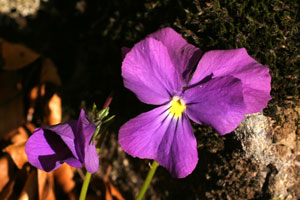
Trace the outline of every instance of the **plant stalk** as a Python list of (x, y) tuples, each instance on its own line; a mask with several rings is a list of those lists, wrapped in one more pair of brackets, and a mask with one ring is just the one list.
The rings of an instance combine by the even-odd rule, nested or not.
[(91, 176), (92, 174), (87, 171), (85, 177), (84, 181), (82, 186), (80, 195), (79, 200), (84, 200), (86, 199), (86, 195), (88, 190), (88, 187), (90, 182)]
[(154, 160), (149, 171), (142, 187), (136, 199), (137, 200), (142, 200), (149, 186), (159, 164)]

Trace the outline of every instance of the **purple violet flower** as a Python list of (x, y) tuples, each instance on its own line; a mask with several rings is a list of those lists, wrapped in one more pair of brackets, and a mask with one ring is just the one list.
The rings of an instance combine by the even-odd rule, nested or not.
[(33, 134), (28, 140), (26, 144), (25, 149), (29, 162), (34, 166), (42, 170), (49, 172), (54, 170), (61, 166), (64, 161), (72, 167), (82, 167), (83, 162), (86, 168), (91, 174), (97, 171), (99, 167), (99, 160), (95, 145), (89, 144), (89, 143), (97, 127), (91, 122), (87, 118), (84, 110), (82, 109), (80, 113), (79, 119), (65, 123), (55, 125), (36, 129)]
[[(163, 28), (152, 34), (136, 44), (131, 50), (126, 52), (122, 65), (122, 73), (125, 87), (135, 93), (139, 100), (147, 104), (161, 105), (149, 112), (143, 113), (124, 124), (119, 131), (119, 142), (123, 150), (134, 157), (153, 159), (166, 168), (174, 177), (181, 178), (185, 177), (193, 171), (198, 161), (197, 144), (189, 119), (199, 124), (204, 123), (210, 125), (222, 135), (229, 133), (235, 129), (243, 119), (245, 114), (258, 112), (265, 108), (270, 99), (271, 81), (268, 68), (260, 64), (248, 55), (244, 48), (231, 50), (215, 50), (205, 53), (197, 64), (201, 54), (199, 49), (188, 43), (176, 32), (170, 28)], [(191, 74), (196, 63), (198, 68)]]

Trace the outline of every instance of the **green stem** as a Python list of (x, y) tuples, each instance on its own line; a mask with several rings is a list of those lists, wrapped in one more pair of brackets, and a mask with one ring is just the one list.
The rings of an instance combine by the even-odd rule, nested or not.
[(147, 190), (154, 175), (156, 170), (159, 165), (159, 164), (154, 160), (148, 173), (145, 181), (144, 182), (144, 183), (136, 199), (137, 200), (142, 200)]
[(91, 177), (92, 174), (87, 171), (86, 174), (84, 181), (82, 186), (80, 195), (79, 200), (85, 200), (87, 192)]

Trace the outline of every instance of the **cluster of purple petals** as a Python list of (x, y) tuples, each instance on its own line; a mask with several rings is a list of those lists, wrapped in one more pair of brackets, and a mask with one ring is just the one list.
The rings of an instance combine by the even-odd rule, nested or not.
[(99, 161), (95, 145), (89, 144), (91, 139), (97, 127), (91, 122), (87, 118), (84, 110), (82, 109), (78, 120), (70, 121), (71, 122), (36, 129), (33, 134), (28, 140), (26, 144), (25, 149), (29, 162), (34, 166), (44, 171), (49, 172), (54, 170), (61, 166), (62, 163), (66, 163), (73, 167), (80, 167), (84, 164), (85, 167), (91, 174), (97, 171), (99, 167)]
[[(202, 54), (200, 50), (189, 43), (171, 28), (163, 28), (154, 33), (149, 35), (143, 40), (135, 44), (132, 49), (125, 49), (122, 67), (122, 75), (125, 87), (134, 92), (139, 100), (147, 104), (158, 105), (158, 107), (148, 112), (141, 114), (125, 123), (119, 130), (119, 142), (123, 150), (134, 157), (156, 160), (159, 164), (167, 168), (174, 177), (182, 178), (192, 173), (198, 161), (198, 157), (196, 140), (189, 119), (199, 124), (205, 123), (211, 126), (222, 135), (232, 132), (244, 118), (245, 114), (258, 112), (265, 108), (270, 99), (271, 81), (268, 68), (259, 63), (248, 55), (247, 51), (243, 48), (231, 50), (213, 50)], [(176, 117), (169, 112), (171, 103), (174, 97), (180, 98), (185, 104), (185, 109), (180, 117)]]
[[(200, 50), (187, 42), (176, 32), (170, 28), (163, 28), (134, 45), (133, 49), (124, 49), (124, 59), (122, 65), (122, 75), (125, 87), (135, 93), (139, 100), (147, 104), (159, 105), (149, 112), (143, 113), (124, 124), (119, 130), (119, 142), (124, 151), (135, 157), (155, 160), (161, 165), (168, 169), (174, 177), (182, 178), (192, 173), (198, 162), (197, 143), (189, 119), (199, 124), (204, 123), (210, 125), (222, 135), (229, 133), (235, 129), (243, 119), (246, 114), (258, 112), (265, 108), (270, 99), (271, 81), (268, 68), (262, 65), (249, 56), (245, 49), (223, 50), (214, 50), (202, 54)], [(82, 109), (78, 120), (52, 126), (36, 129), (26, 144), (25, 150), (29, 161), (33, 166), (48, 172), (56, 169), (64, 162), (74, 167), (81, 167), (83, 163), (87, 170), (92, 173), (96, 172), (100, 166), (95, 145), (89, 144), (96, 128), (86, 117), (84, 110)], [(184, 111), (178, 115), (170, 112), (174, 97), (184, 103)]]

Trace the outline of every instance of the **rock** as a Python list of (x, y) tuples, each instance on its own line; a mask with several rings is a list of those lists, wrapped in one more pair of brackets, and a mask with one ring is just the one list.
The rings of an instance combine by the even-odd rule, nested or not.
[(282, 122), (277, 123), (269, 117), (264, 116), (262, 113), (247, 115), (243, 121), (235, 132), (237, 139), (241, 141), (243, 152), (243, 156), (248, 159), (256, 165), (258, 170), (257, 173), (264, 178), (263, 188), (262, 188), (264, 195), (268, 195), (272, 199), (300, 199), (300, 194), (299, 190), (300, 186), (299, 169), (300, 151), (299, 122), (300, 118), (299, 105), (294, 105), (283, 108), (278, 106), (276, 114)]
[[(0, 12), (3, 13), (10, 14), (10, 15), (10, 16), (15, 17), (18, 15), (20, 15), (24, 17), (30, 15), (34, 14), (39, 8), (40, 6), (40, 0), (1, 0), (0, 3)], [(15, 14), (11, 14), (9, 13), (13, 13)]]

